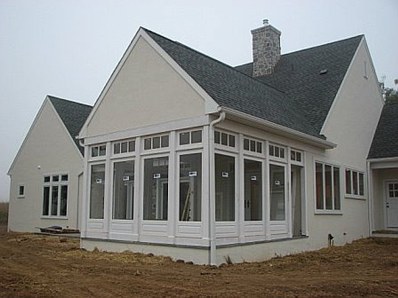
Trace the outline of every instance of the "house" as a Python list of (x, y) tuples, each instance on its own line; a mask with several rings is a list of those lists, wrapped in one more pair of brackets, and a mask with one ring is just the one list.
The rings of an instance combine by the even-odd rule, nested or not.
[(380, 218), (369, 213), (381, 208), (382, 202), (371, 197), (382, 190), (368, 185), (386, 177), (397, 179), (397, 171), (383, 170), (386, 165), (397, 168), (396, 160), (374, 159), (371, 148), (377, 148), (379, 131), (374, 135), (384, 103), (366, 41), (362, 35), (283, 55), (280, 51), (280, 31), (268, 24), (253, 30), (253, 61), (235, 68), (144, 28), (140, 28), (104, 88), (78, 136), (85, 149), (81, 232), (81, 246), (85, 248), (118, 251), (128, 250), (165, 255), (202, 264), (220, 264), (229, 259), (235, 262), (263, 260), (270, 257), (321, 248), (333, 243), (338, 245), (369, 236), (374, 227), (381, 228)]
[(10, 188), (9, 217), (8, 231), (31, 232), (38, 232), (38, 227), (58, 226), (76, 229), (80, 226), (78, 209), (81, 203), (83, 175), (83, 149), (76, 138), (92, 107), (52, 96), (47, 96), (40, 109), (8, 172), (11, 179)]
[(385, 103), (377, 128), (368, 157), (368, 172), (370, 199), (370, 216), (371, 231), (398, 230), (398, 101), (391, 101)]

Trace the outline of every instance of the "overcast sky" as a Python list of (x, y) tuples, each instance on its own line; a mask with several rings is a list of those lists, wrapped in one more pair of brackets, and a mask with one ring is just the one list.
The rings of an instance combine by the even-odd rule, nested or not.
[(395, 87), (394, 79), (398, 78), (398, 0), (392, 0), (248, 0), (203, 0), (199, 1), (179, 0), (160, 1), (150, 0), (141, 1), (103, 0), (0, 0), (0, 120), (0, 200), (8, 200), (9, 188), (9, 178), (7, 172), (46, 95), (48, 94), (89, 104), (94, 103), (137, 30), (142, 26), (182, 43), (233, 66), (251, 61), (251, 35), (250, 30), (261, 26), (263, 19), (269, 19), (270, 23), (282, 32), (281, 40), (282, 54), (361, 34), (365, 34), (379, 80), (385, 77), (386, 86)]

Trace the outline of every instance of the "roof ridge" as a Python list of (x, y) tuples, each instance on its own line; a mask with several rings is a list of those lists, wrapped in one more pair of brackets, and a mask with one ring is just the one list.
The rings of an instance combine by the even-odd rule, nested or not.
[(172, 40), (169, 38), (157, 33), (143, 27), (140, 27), (144, 30), (155, 35), (156, 35), (169, 41), (179, 45), (187, 49), (205, 57), (217, 63), (221, 64), (238, 73), (245, 76), (246, 77), (261, 84), (273, 89), (281, 93), (286, 94), (285, 92), (271, 85), (256, 78), (246, 74), (236, 69), (235, 67), (225, 63), (199, 51), (192, 48), (178, 41), (174, 40)]

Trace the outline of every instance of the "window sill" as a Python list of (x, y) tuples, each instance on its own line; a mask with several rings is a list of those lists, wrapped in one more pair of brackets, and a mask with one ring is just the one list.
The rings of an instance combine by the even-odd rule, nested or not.
[(316, 210), (315, 213), (315, 215), (339, 215), (339, 216), (343, 215), (343, 212), (340, 210)]
[(16, 199), (25, 199), (25, 198), (24, 194), (23, 196), (21, 195), (16, 197), (18, 198)]
[(345, 194), (345, 198), (347, 199), (362, 200), (366, 200), (366, 197), (363, 195), (357, 195)]
[(42, 216), (39, 218), (44, 219), (53, 219), (62, 220), (66, 220), (69, 218), (66, 216)]

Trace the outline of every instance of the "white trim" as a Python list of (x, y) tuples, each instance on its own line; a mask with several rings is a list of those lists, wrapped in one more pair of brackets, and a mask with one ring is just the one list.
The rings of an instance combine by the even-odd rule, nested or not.
[(253, 126), (254, 124), (260, 125), (260, 129), (279, 135), (283, 136), (314, 146), (318, 148), (327, 149), (332, 149), (338, 146), (330, 141), (320, 139), (320, 138), (306, 134), (290, 128), (272, 122), (264, 119), (260, 118), (229, 108), (225, 107), (221, 107), (221, 110), (225, 112), (228, 115), (232, 116), (232, 120), (236, 117), (243, 120), (249, 121), (249, 123), (243, 122), (245, 124)]
[(155, 41), (146, 33), (144, 28), (140, 27), (124, 53), (100, 94), (93, 108), (85, 122), (79, 134), (79, 139), (87, 138), (87, 128), (100, 105), (110, 89), (131, 53), (140, 38), (143, 38), (171, 67), (197, 92), (200, 97), (202, 97), (205, 103), (205, 113), (209, 114), (217, 112), (218, 104), (206, 93), (202, 87), (185, 72)]

